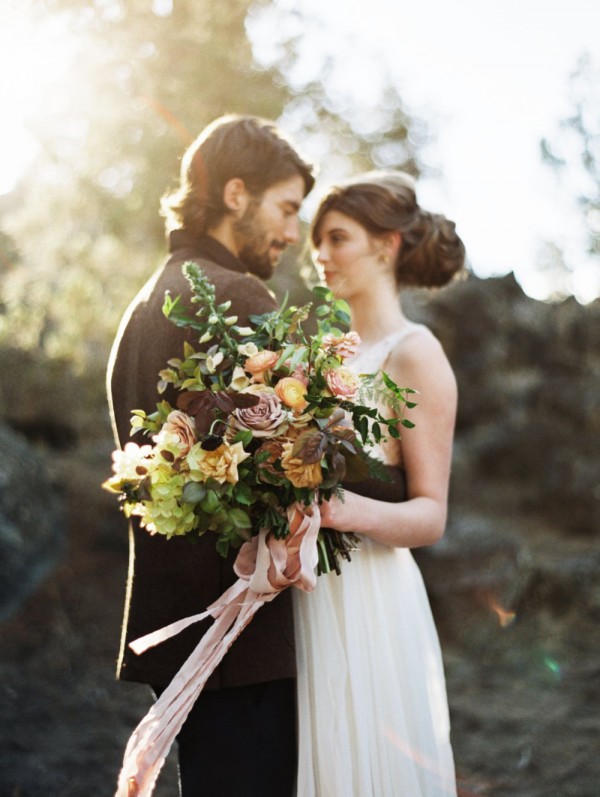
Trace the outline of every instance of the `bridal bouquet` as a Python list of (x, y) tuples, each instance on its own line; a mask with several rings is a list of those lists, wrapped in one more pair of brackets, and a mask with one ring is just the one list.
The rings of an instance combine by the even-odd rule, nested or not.
[[(159, 392), (175, 387), (175, 406), (164, 400), (150, 416), (141, 410), (133, 410), (132, 433), (143, 431), (153, 444), (130, 443), (113, 453), (114, 475), (102, 486), (119, 494), (125, 516), (139, 516), (141, 525), (150, 533), (167, 536), (215, 533), (217, 549), (223, 556), (267, 527), (276, 538), (285, 538), (289, 531), (286, 508), (297, 502), (308, 506), (341, 492), (340, 482), (360, 481), (370, 476), (386, 478), (380, 463), (368, 455), (366, 445), (379, 442), (384, 436), (399, 437), (398, 424), (413, 425), (401, 416), (404, 408), (414, 406), (406, 397), (414, 391), (396, 386), (385, 373), (356, 376), (346, 365), (360, 343), (357, 333), (345, 331), (350, 320), (346, 303), (335, 299), (327, 288), (315, 288), (317, 331), (309, 336), (303, 329), (313, 306), (282, 308), (250, 319), (252, 327), (237, 326), (237, 318), (228, 314), (232, 302), (216, 304), (214, 288), (197, 264), (188, 261), (183, 267), (199, 309), (192, 317), (177, 298), (166, 297), (163, 312), (176, 325), (193, 329), (203, 352), (186, 343), (181, 358), (172, 359), (160, 373)], [(338, 556), (348, 557), (357, 540), (352, 536), (324, 530), (318, 536), (318, 573), (339, 571)], [(366, 401), (375, 398), (394, 409), (396, 417), (386, 418)]]
[[(119, 495), (125, 516), (135, 516), (149, 533), (171, 536), (213, 534), (218, 552), (226, 556), (231, 547), (240, 549), (233, 565), (238, 580), (206, 610), (129, 643), (138, 654), (210, 616), (215, 620), (172, 681), (137, 727), (127, 745), (115, 797), (149, 797), (172, 742), (207, 680), (260, 607), (290, 586), (309, 591), (315, 588), (316, 572), (339, 571), (338, 556), (349, 558), (356, 541), (351, 536), (320, 529), (319, 503), (341, 492), (341, 483), (373, 476), (385, 478), (385, 470), (366, 450), (385, 436), (399, 437), (398, 425), (413, 426), (403, 415), (404, 408), (414, 406), (407, 396), (415, 391), (400, 388), (384, 373), (357, 376), (347, 365), (360, 343), (356, 333), (346, 331), (349, 320), (347, 305), (324, 288), (315, 288), (316, 306), (282, 308), (250, 319), (251, 327), (239, 326), (228, 301), (217, 305), (215, 290), (198, 265), (190, 261), (183, 266), (198, 311), (191, 315), (178, 298), (166, 297), (163, 312), (174, 324), (192, 330), (199, 347), (185, 343), (181, 357), (170, 360), (160, 373), (159, 392), (168, 394), (173, 403), (162, 400), (154, 413), (133, 410), (132, 434), (149, 436), (151, 443), (129, 443), (113, 454), (113, 475), (102, 486)], [(387, 419), (374, 407), (376, 403), (391, 406), (396, 417)], [(316, 331), (310, 335), (302, 328), (314, 308)]]

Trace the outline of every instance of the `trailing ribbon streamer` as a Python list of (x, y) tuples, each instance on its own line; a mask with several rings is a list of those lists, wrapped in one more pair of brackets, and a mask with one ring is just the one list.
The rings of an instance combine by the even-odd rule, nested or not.
[(172, 744), (206, 682), (235, 640), (248, 624), (261, 606), (272, 600), (283, 590), (291, 585), (309, 592), (316, 586), (317, 540), (320, 524), (320, 511), (316, 502), (308, 506), (296, 502), (287, 509), (290, 532), (284, 539), (276, 539), (269, 530), (263, 529), (240, 549), (233, 568), (239, 579), (216, 601), (205, 612), (183, 619), (130, 643), (131, 647), (137, 655), (175, 635), (193, 623), (212, 615), (215, 621), (165, 690), (134, 731), (127, 745), (115, 797), (149, 797)]

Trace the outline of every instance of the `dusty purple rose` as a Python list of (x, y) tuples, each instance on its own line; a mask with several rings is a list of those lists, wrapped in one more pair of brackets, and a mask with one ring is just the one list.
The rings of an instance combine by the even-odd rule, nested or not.
[(270, 389), (256, 390), (250, 389), (243, 392), (251, 392), (259, 396), (259, 403), (252, 407), (243, 409), (237, 408), (232, 415), (233, 423), (236, 429), (251, 430), (255, 438), (265, 438), (270, 437), (277, 433), (281, 425), (286, 419), (285, 409), (280, 400)]

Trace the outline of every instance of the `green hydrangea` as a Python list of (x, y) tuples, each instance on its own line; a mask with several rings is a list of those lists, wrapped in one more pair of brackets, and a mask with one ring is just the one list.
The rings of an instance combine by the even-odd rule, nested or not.
[(151, 500), (143, 502), (145, 510), (142, 523), (149, 531), (158, 533), (167, 537), (185, 535), (194, 529), (197, 520), (194, 510), (194, 505), (183, 501), (182, 496), (185, 479), (181, 474), (173, 473), (166, 469), (158, 469), (152, 472), (150, 490)]

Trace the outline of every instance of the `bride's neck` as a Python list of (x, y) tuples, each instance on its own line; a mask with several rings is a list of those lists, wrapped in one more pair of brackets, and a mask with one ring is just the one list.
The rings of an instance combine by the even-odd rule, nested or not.
[(395, 290), (382, 293), (364, 294), (351, 298), (350, 305), (352, 321), (351, 328), (357, 332), (365, 344), (373, 343), (397, 330), (402, 324), (406, 322), (406, 318), (402, 310), (399, 295)]

